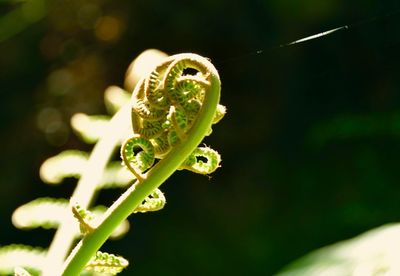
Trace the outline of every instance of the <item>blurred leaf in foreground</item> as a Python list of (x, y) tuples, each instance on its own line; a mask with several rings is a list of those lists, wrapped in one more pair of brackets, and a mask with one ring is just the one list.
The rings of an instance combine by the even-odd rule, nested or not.
[(277, 275), (282, 276), (287, 276), (306, 275), (311, 276), (316, 275), (320, 276), (327, 275), (339, 275), (343, 276), (350, 275), (354, 276), (369, 275), (400, 275), (400, 224), (389, 224), (369, 231), (349, 240), (340, 242), (317, 250), (305, 256), (290, 264)]

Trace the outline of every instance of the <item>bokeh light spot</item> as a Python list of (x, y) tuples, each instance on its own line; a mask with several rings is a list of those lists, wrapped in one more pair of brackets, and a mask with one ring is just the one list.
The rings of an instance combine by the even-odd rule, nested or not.
[(115, 17), (109, 16), (104, 16), (99, 19), (96, 25), (95, 32), (96, 37), (100, 40), (110, 42), (115, 41), (119, 39), (121, 35), (123, 27), (121, 20)]

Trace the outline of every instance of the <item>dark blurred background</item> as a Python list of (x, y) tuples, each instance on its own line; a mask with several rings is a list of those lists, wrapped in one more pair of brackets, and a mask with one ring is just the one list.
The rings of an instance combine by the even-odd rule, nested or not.
[[(132, 229), (122, 240), (109, 242), (104, 246), (108, 251), (123, 255), (131, 261), (131, 267), (121, 275), (271, 275), (291, 261), (316, 248), (354, 236), (367, 230), (400, 219), (399, 186), (400, 136), (400, 2), (393, 0), (324, 1), (318, 0), (295, 1), (267, 0), (234, 1), (208, 0), (195, 2), (150, 0), (126, 1), (93, 0), (89, 1), (3, 0), (0, 4), (1, 161), (0, 206), (0, 244), (23, 243), (47, 247), (54, 232), (44, 230), (25, 231), (15, 230), (10, 221), (11, 212), (20, 205), (41, 196), (65, 197), (71, 194), (74, 186), (73, 180), (60, 187), (48, 187), (41, 182), (38, 175), (40, 164), (47, 158), (65, 149), (90, 149), (72, 134), (69, 125), (70, 117), (77, 112), (104, 114), (103, 91), (109, 85), (123, 85), (125, 71), (134, 57), (147, 48), (157, 48), (168, 53), (194, 52), (211, 58), (220, 73), (223, 84), (222, 101), (228, 108), (228, 115), (216, 127), (206, 142), (219, 151), (223, 158), (222, 167), (210, 178), (179, 171), (162, 187), (168, 202), (166, 208), (159, 212), (131, 217)], [(332, 29), (348, 24), (348, 29), (304, 43), (278, 47), (283, 44)], [(116, 199), (120, 191), (103, 192), (98, 200), (109, 203)]]

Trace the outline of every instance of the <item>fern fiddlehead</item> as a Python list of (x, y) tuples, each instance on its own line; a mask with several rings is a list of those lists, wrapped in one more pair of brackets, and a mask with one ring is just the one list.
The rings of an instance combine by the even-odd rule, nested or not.
[[(129, 168), (139, 181), (143, 180), (141, 173), (153, 165), (155, 157), (162, 159), (168, 151), (178, 143), (187, 139), (187, 134), (201, 109), (205, 94), (211, 84), (210, 77), (211, 73), (204, 60), (195, 55), (181, 54), (168, 59), (155, 68), (149, 77), (140, 81), (133, 95), (132, 111), (132, 125), (134, 130), (138, 135), (127, 140), (121, 148), (121, 156), (125, 164)], [(197, 173), (207, 174), (213, 172), (218, 166), (220, 158), (218, 153), (208, 148), (198, 148), (188, 157), (189, 159), (182, 164), (181, 168), (191, 170)], [(224, 115), (227, 109), (222, 105), (218, 104), (212, 122), (217, 123)], [(140, 147), (144, 150), (133, 158), (135, 145)], [(194, 75), (184, 74), (185, 70), (190, 68), (198, 72)], [(207, 162), (197, 161), (199, 156), (205, 158)]]
[[(219, 105), (220, 91), (220, 81), (217, 71), (207, 59), (194, 54), (180, 54), (165, 59), (149, 76), (138, 83), (132, 96), (132, 124), (135, 135), (124, 143), (121, 149), (121, 155), (124, 163), (135, 176), (137, 180), (108, 210), (99, 225), (90, 233), (83, 238), (68, 258), (63, 269), (63, 275), (77, 275), (85, 266), (93, 255), (108, 238), (112, 232), (113, 228), (134, 212), (141, 212), (141, 206), (145, 206), (157, 209), (160, 204), (164, 204), (165, 200), (156, 190), (176, 169), (189, 169), (198, 173), (208, 174), (213, 171), (219, 166), (220, 158), (218, 153), (208, 148), (197, 148), (203, 138), (211, 132), (211, 124), (220, 120), (225, 112), (225, 108)], [(186, 74), (186, 69), (191, 69), (197, 71), (194, 75)]]
[[(107, 208), (100, 205), (86, 209), (93, 197), (93, 193), (104, 189), (115, 188), (124, 188), (130, 185), (136, 180), (127, 168), (122, 166), (119, 161), (113, 161), (105, 167), (107, 160), (115, 147), (121, 145), (122, 141), (131, 135), (131, 129), (129, 125), (129, 101), (131, 94), (123, 89), (116, 86), (112, 86), (106, 89), (104, 98), (106, 107), (110, 114), (116, 114), (112, 117), (105, 115), (95, 115), (77, 114), (72, 117), (71, 124), (78, 137), (86, 143), (97, 143), (91, 154), (74, 150), (67, 150), (45, 161), (40, 170), (40, 177), (45, 183), (55, 185), (61, 184), (64, 178), (80, 178), (77, 188), (70, 203), (67, 199), (39, 198), (34, 200), (19, 207), (13, 214), (13, 224), (18, 228), (24, 229), (41, 228), (58, 228), (50, 248), (41, 250), (23, 245), (0, 246), (0, 274), (9, 275), (13, 274), (26, 275), (24, 268), (49, 276), (60, 275), (60, 268), (74, 240), (90, 233), (98, 224)], [(166, 54), (156, 50), (146, 50), (134, 60), (129, 68), (125, 79), (128, 90), (137, 83), (140, 78), (150, 72)], [(144, 200), (133, 213), (140, 213), (160, 210), (165, 204), (165, 198), (160, 190), (156, 190)], [(126, 220), (113, 231), (110, 238), (119, 237), (128, 231), (130, 223)], [(108, 266), (101, 267), (101, 263), (99, 267), (103, 270)], [(159, 144), (157, 148), (161, 149), (163, 145)], [(111, 267), (109, 273), (113, 271)]]

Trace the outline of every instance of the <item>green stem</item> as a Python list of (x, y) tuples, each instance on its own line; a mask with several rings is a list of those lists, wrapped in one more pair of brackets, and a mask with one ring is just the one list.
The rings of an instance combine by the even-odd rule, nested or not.
[(196, 148), (210, 129), (219, 100), (220, 96), (220, 82), (217, 73), (211, 70), (211, 85), (210, 90), (206, 93), (202, 107), (195, 122), (190, 130), (187, 134), (187, 139), (179, 144), (163, 159), (156, 164), (144, 177), (143, 182), (131, 186), (107, 211), (102, 222), (94, 231), (83, 238), (73, 250), (64, 265), (62, 276), (75, 276), (79, 274), (90, 259), (108, 238), (114, 229), (125, 219), (140, 205), (142, 201), (171, 176), (176, 170)]
[[(80, 179), (70, 201), (72, 205), (77, 201), (84, 209), (88, 207), (95, 194), (97, 185), (100, 183), (103, 172), (110, 158), (121, 141), (121, 133), (130, 126), (130, 115), (131, 109), (130, 104), (127, 104), (114, 115), (109, 124), (109, 128), (107, 132), (99, 141), (95, 146), (89, 159), (83, 174)], [(69, 252), (75, 237), (74, 229), (77, 222), (71, 211), (69, 217), (60, 225), (50, 246), (46, 263), (51, 264), (44, 267), (42, 276), (51, 276), (58, 275), (63, 263)]]

